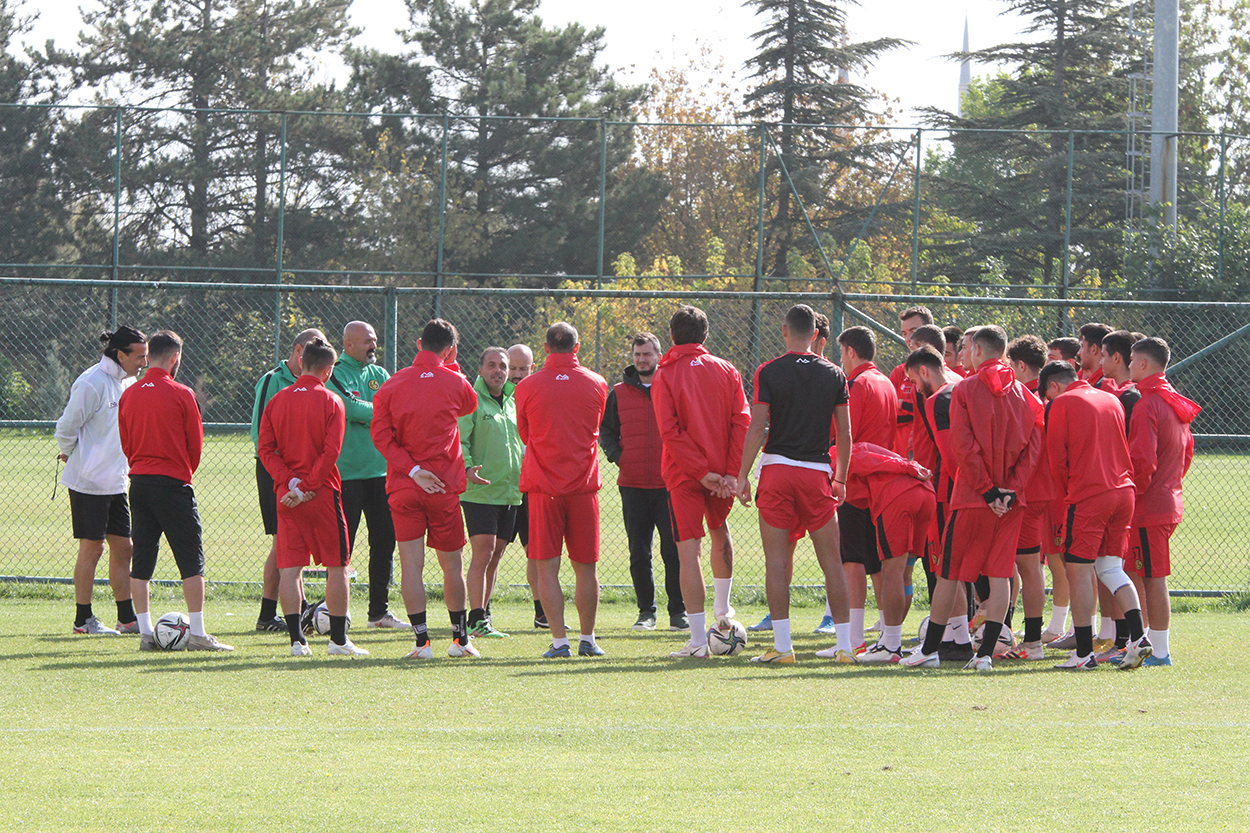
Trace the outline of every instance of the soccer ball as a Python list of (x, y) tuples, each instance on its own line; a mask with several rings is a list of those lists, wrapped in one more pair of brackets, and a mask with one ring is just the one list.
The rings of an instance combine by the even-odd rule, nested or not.
[(707, 632), (710, 653), (717, 655), (731, 656), (740, 653), (745, 647), (747, 643), (747, 632), (742, 623), (734, 619), (721, 618)]
[[(317, 604), (313, 612), (313, 625), (316, 632), (321, 635), (328, 635), (330, 632), (330, 618), (327, 607), (324, 601)], [(348, 612), (346, 622), (347, 629), (351, 628), (351, 619), (350, 612)]]
[(921, 621), (918, 631), (918, 638), (923, 642), (926, 638), (929, 625), (930, 617), (926, 615)]
[(188, 617), (180, 612), (170, 612), (161, 616), (154, 625), (154, 638), (159, 647), (166, 650), (181, 650), (185, 648), (190, 636), (190, 625)]

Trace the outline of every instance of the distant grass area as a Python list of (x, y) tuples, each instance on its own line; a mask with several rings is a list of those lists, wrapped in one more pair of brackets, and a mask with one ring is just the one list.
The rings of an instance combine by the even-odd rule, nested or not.
[[(54, 442), (48, 433), (6, 429), (0, 433), (0, 575), (71, 576), (77, 546), (71, 536), (67, 493), (62, 486), (51, 500), (56, 467)], [(1186, 516), (1173, 541), (1174, 589), (1250, 588), (1250, 489), (1250, 455), (1200, 454), (1185, 482)], [(255, 487), (253, 449), (247, 433), (209, 434), (195, 486), (204, 528), (208, 579), (220, 581), (258, 581), (269, 540), (262, 531)], [(627, 546), (621, 519), (619, 494), (615, 485), (616, 467), (600, 459), (605, 484), (601, 496), (602, 554), (600, 577), (605, 584), (630, 586)], [(735, 543), (735, 575), (739, 587), (763, 586), (763, 564), (755, 509), (737, 506), (728, 520)], [(816, 586), (824, 583), (809, 544), (803, 540), (796, 553), (795, 583)], [(513, 546), (505, 560), (500, 579), (505, 584), (523, 584), (526, 576), (520, 546)], [(178, 578), (171, 557), (160, 558), (156, 579)], [(654, 561), (658, 587), (663, 585), (657, 539)], [(367, 557), (359, 558), (360, 581), (367, 581)], [(438, 581), (436, 568), (427, 572), (427, 580)]]

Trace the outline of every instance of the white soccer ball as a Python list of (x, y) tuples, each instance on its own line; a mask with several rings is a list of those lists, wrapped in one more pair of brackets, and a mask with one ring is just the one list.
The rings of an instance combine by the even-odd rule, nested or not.
[(710, 653), (716, 655), (731, 656), (740, 653), (745, 647), (747, 643), (747, 631), (743, 624), (735, 619), (721, 618), (708, 631), (707, 635)]
[[(314, 610), (313, 615), (313, 622), (315, 631), (321, 635), (328, 635), (330, 632), (330, 617), (325, 601), (319, 603)], [(349, 611), (346, 618), (346, 628), (350, 630), (351, 624), (351, 616)]]
[(181, 650), (185, 648), (190, 636), (190, 625), (188, 617), (180, 612), (170, 612), (161, 616), (154, 625), (154, 638), (159, 647), (166, 650)]
[(930, 617), (927, 615), (921, 620), (918, 631), (918, 637), (923, 642), (926, 638), (929, 625)]

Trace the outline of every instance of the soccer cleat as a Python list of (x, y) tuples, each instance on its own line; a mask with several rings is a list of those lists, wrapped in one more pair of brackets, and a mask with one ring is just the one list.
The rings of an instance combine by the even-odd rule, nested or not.
[(291, 644), (290, 653), (292, 657), (298, 657), (311, 656), (311, 650), (307, 643), (303, 642), (295, 642)]
[(774, 629), (770, 613), (765, 615), (762, 620), (758, 623), (754, 625), (748, 626), (748, 630), (753, 631), (770, 631)]
[(1142, 663), (1142, 667), (1171, 667), (1173, 664), (1170, 655), (1160, 657), (1161, 656), (1152, 655), (1143, 659)]
[(969, 621), (968, 625), (970, 632), (976, 633), (983, 626), (986, 621), (987, 617), (985, 613), (978, 609)]
[(1014, 635), (1008, 629), (1004, 628), (1000, 635), (994, 650), (991, 658), (998, 659), (1006, 658), (1016, 648), (1016, 643)]
[(750, 662), (761, 664), (787, 664), (791, 665), (795, 663), (795, 658), (793, 650), (783, 652), (779, 652), (774, 648), (770, 648), (763, 654), (759, 656), (751, 658)]
[(941, 660), (938, 653), (924, 654), (922, 648), (918, 647), (900, 660), (899, 665), (910, 668), (940, 668)]
[(1115, 648), (1115, 642), (1114, 638), (1104, 639), (1095, 638), (1093, 641), (1093, 649), (1095, 654)]
[(1022, 642), (1013, 650), (1004, 655), (1002, 659), (1027, 660), (1044, 660), (1045, 650), (1043, 645), (1040, 641), (1031, 643), (1026, 642)]
[(642, 630), (647, 631), (655, 629), (657, 621), (655, 614), (645, 613), (640, 613), (636, 621), (632, 626), (632, 630)]
[(300, 624), (301, 631), (306, 635), (312, 635), (315, 631), (315, 625), (314, 620), (317, 607), (325, 602), (324, 598), (320, 601), (310, 605), (302, 611), (301, 615)]
[(405, 658), (410, 659), (433, 659), (432, 644), (428, 640), (425, 644), (418, 646), (414, 646), (413, 650), (407, 654)]
[(1084, 671), (1096, 669), (1097, 663), (1092, 653), (1083, 657), (1078, 656), (1074, 650), (1066, 661), (1054, 667), (1057, 669), (1066, 670)]
[(472, 627), (469, 632), (470, 637), (492, 638), (496, 639), (507, 638), (509, 634), (499, 631), (493, 627), (489, 619), (485, 619)]
[(988, 672), (993, 670), (992, 658), (987, 656), (975, 655), (963, 668), (963, 670), (971, 670), (981, 672)]
[(1075, 650), (1076, 646), (1075, 631), (1070, 629), (1067, 633), (1048, 643), (1048, 647), (1053, 649), (1070, 651)]
[(367, 627), (372, 628), (403, 629), (411, 628), (410, 623), (399, 619), (392, 612), (388, 611), (376, 619), (367, 619)]
[(689, 631), (690, 627), (687, 615), (683, 613), (676, 616), (670, 616), (670, 631), (678, 632)]
[(1115, 665), (1119, 665), (1123, 658), (1126, 649), (1114, 647), (1101, 652), (1095, 653), (1095, 660), (1099, 663), (1109, 663)]
[(139, 651), (143, 652), (150, 651), (156, 651), (161, 650), (160, 646), (156, 641), (154, 635), (144, 634), (140, 634)]
[(710, 649), (707, 644), (695, 645), (691, 642), (686, 644), (680, 649), (669, 654), (670, 658), (677, 659), (694, 658), (705, 659), (710, 657)]
[(557, 647), (553, 644), (550, 648), (541, 655), (542, 658), (568, 658), (572, 655), (568, 644)]
[(120, 635), (118, 631), (103, 625), (94, 615), (85, 621), (82, 625), (73, 625), (73, 634), (101, 635), (108, 636), (116, 636)]
[(961, 662), (965, 662), (976, 654), (970, 643), (957, 643), (953, 641), (940, 643), (938, 654), (943, 661)]
[(879, 616), (877, 621), (871, 626), (865, 629), (865, 633), (881, 633), (883, 629), (883, 619)]
[(1053, 631), (1048, 628), (1042, 632), (1041, 640), (1043, 644), (1048, 645), (1065, 637), (1068, 634)]
[(454, 658), (469, 657), (476, 658), (480, 657), (480, 653), (469, 638), (462, 644), (459, 639), (454, 639), (447, 649), (448, 656)]
[(198, 636), (193, 634), (189, 636), (186, 648), (187, 651), (205, 651), (228, 652), (235, 650), (232, 646), (224, 644), (217, 640), (215, 636), (206, 633), (204, 636)]
[(820, 650), (816, 652), (816, 656), (821, 659), (833, 659), (835, 664), (856, 664), (858, 660), (857, 654), (833, 646), (829, 648)]
[(603, 656), (605, 651), (596, 643), (580, 639), (578, 649), (578, 655), (584, 657), (590, 657)]
[(862, 655), (857, 658), (859, 663), (870, 664), (876, 664), (897, 663), (902, 659), (901, 651), (897, 651), (889, 649), (883, 643), (877, 642)]
[(1132, 670), (1141, 666), (1144, 660), (1152, 655), (1153, 648), (1147, 637), (1143, 636), (1137, 640), (1129, 643), (1124, 656), (1119, 664), (1119, 670)]
[(268, 620), (258, 619), (255, 626), (255, 632), (279, 633), (280, 632), (284, 633), (288, 630), (285, 621), (280, 617), (275, 616)]
[(824, 615), (817, 627), (814, 629), (813, 633), (818, 634), (832, 634), (836, 632), (833, 617), (830, 615)]
[(550, 625), (545, 613), (540, 616), (534, 616), (533, 625), (535, 629), (549, 629)]
[(327, 654), (331, 656), (368, 656), (370, 652), (355, 645), (348, 639), (341, 645), (332, 641), (328, 642)]
[(139, 635), (140, 631), (137, 619), (128, 623), (123, 623), (118, 621), (115, 628), (120, 635)]

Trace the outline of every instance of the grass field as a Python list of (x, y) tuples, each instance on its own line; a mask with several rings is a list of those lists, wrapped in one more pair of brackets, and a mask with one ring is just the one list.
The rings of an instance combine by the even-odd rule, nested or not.
[[(1172, 630), (1176, 667), (1077, 674), (1050, 671), (1050, 663), (999, 663), (993, 674), (833, 666), (813, 658), (827, 638), (806, 635), (817, 609), (796, 612), (798, 664), (787, 668), (753, 666), (743, 657), (679, 663), (662, 658), (684, 639), (675, 633), (630, 631), (631, 604), (604, 605), (597, 630), (606, 658), (540, 661), (547, 635), (527, 627), (531, 609), (521, 601), (498, 606), (496, 621), (514, 636), (481, 644), (483, 660), (450, 660), (441, 653), (450, 637), (445, 618), (431, 607), (437, 659), (417, 664), (401, 659), (412, 643), (410, 634), (353, 631), (372, 656), (361, 660), (327, 659), (324, 638), (313, 639), (314, 657), (291, 659), (283, 635), (250, 633), (255, 603), (246, 593), (215, 591), (207, 606), (209, 629), (239, 649), (231, 655), (138, 654), (136, 639), (71, 637), (67, 589), (0, 585), (4, 680), (0, 785), (0, 830), (676, 831), (1028, 831), (1245, 830), (1250, 796), (1244, 765), (1250, 754), (1249, 666), (1240, 660), (1241, 635), (1250, 627), (1244, 603), (1177, 614)], [(178, 597), (162, 588), (153, 603), (156, 613), (182, 607)], [(763, 614), (754, 607), (738, 612), (744, 622)]]

